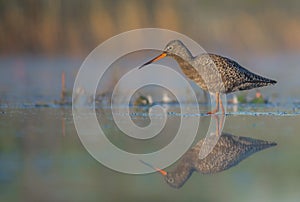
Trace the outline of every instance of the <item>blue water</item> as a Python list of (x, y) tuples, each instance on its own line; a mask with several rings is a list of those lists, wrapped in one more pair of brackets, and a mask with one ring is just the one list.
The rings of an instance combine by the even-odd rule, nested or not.
[[(72, 201), (76, 200), (101, 201), (110, 201), (119, 200), (128, 201), (144, 199), (149, 200), (165, 200), (180, 201), (184, 200), (231, 201), (297, 201), (300, 196), (298, 191), (299, 183), (299, 132), (300, 128), (299, 123), (300, 115), (279, 115), (274, 112), (252, 112), (253, 114), (243, 111), (236, 112), (227, 116), (223, 131), (231, 134), (273, 141), (277, 142), (277, 146), (255, 154), (229, 170), (213, 175), (203, 175), (195, 173), (180, 190), (169, 187), (158, 173), (143, 175), (132, 175), (124, 174), (108, 169), (90, 156), (81, 143), (74, 126), (70, 108), (2, 108), (3, 113), (0, 114), (0, 201), (40, 201), (45, 199), (53, 201)], [(127, 139), (109, 122), (104, 122), (106, 135), (111, 136), (111, 140), (123, 149), (142, 151), (153, 149), (164, 146), (167, 136), (172, 134), (165, 133), (166, 137), (151, 145), (146, 145)], [(204, 137), (210, 118), (209, 116), (201, 116), (200, 130), (197, 139)], [(168, 115), (169, 125), (177, 124), (179, 114), (171, 113), (174, 109)], [(141, 116), (132, 114), (135, 120), (142, 122), (148, 120)], [(172, 170), (176, 164), (165, 169)]]
[[(246, 104), (236, 105), (228, 104), (226, 118), (223, 131), (235, 135), (273, 141), (279, 145), (254, 155), (229, 170), (213, 175), (203, 175), (195, 173), (180, 190), (169, 187), (158, 173), (143, 175), (128, 175), (111, 170), (98, 162), (88, 153), (81, 143), (74, 125), (71, 106), (55, 104), (54, 100), (60, 100), (61, 80), (61, 72), (66, 71), (66, 82), (67, 90), (71, 90), (77, 72), (82, 60), (71, 58), (32, 58), (28, 57), (0, 58), (0, 90), (1, 94), (0, 103), (0, 201), (152, 201), (273, 201), (299, 201), (300, 173), (299, 151), (300, 112), (299, 69), (297, 65), (298, 58), (294, 57), (287, 63), (278, 56), (263, 60), (247, 61), (249, 65), (253, 66), (255, 71), (278, 80), (278, 84), (273, 87), (261, 89), (264, 96), (272, 98), (270, 104)], [(200, 113), (182, 114), (178, 105), (166, 104), (168, 124), (169, 130), (164, 131), (165, 137), (161, 137), (147, 145), (130, 139), (120, 132), (112, 122), (113, 118), (109, 112), (110, 106), (103, 107), (96, 105), (96, 111), (99, 117), (102, 109), (108, 114), (103, 121), (102, 125), (111, 141), (123, 149), (142, 151), (152, 151), (162, 147), (171, 139), (180, 118), (200, 117), (201, 123), (196, 139), (203, 138), (211, 117), (205, 114), (210, 110), (209, 104), (200, 103)], [(149, 124), (147, 108), (132, 107), (129, 115), (136, 124)], [(165, 169), (169, 171), (176, 167), (176, 163)], [(162, 119), (161, 113), (152, 118)], [(252, 96), (256, 91), (250, 91), (247, 96)], [(118, 116), (123, 117), (127, 113), (119, 113)], [(282, 68), (283, 63), (290, 65)]]

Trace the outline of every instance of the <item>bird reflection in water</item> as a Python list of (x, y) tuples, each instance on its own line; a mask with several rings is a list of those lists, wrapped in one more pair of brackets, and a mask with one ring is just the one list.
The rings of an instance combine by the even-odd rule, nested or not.
[[(273, 146), (278, 145), (274, 142), (255, 139), (248, 137), (237, 136), (230, 134), (226, 133), (222, 133), (217, 142), (210, 153), (204, 158), (198, 158), (201, 154), (201, 147), (205, 141), (202, 139), (193, 147), (186, 152), (180, 159), (176, 167), (173, 171), (168, 172), (161, 169), (155, 168), (147, 162), (141, 161), (143, 163), (153, 168), (158, 171), (163, 175), (165, 180), (171, 187), (178, 188), (182, 187), (192, 174), (195, 171), (204, 174), (211, 174), (220, 172), (228, 169), (236, 165), (243, 160), (255, 153)], [(216, 138), (211, 136), (210, 138)]]

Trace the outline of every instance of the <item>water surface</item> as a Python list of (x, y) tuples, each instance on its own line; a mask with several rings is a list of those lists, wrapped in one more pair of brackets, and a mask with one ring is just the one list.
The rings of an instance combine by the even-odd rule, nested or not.
[[(213, 175), (202, 175), (195, 172), (182, 188), (178, 189), (171, 188), (158, 173), (142, 175), (132, 175), (120, 173), (107, 168), (95, 160), (86, 150), (81, 143), (74, 126), (71, 107), (54, 104), (54, 100), (60, 100), (61, 78), (62, 71), (66, 72), (66, 89), (71, 90), (77, 72), (82, 61), (77, 59), (63, 58), (40, 58), (24, 57), (0, 58), (0, 81), (0, 201), (163, 201), (273, 201), (299, 201), (300, 174), (299, 147), (300, 114), (299, 96), (299, 57), (291, 55), (280, 55), (269, 57), (258, 57), (241, 62), (252, 70), (279, 81), (276, 86), (262, 89), (262, 93), (267, 97), (272, 98), (269, 104), (256, 105), (252, 104), (234, 105), (228, 105), (228, 112), (223, 130), (230, 134), (277, 142), (277, 146), (252, 155), (233, 168)], [(119, 131), (113, 123), (109, 108), (102, 109), (97, 107), (98, 120), (106, 135), (116, 146), (129, 151), (140, 153), (154, 151), (165, 146), (173, 137), (179, 123), (181, 114), (178, 106), (168, 106), (167, 120), (168, 124), (160, 137), (149, 142), (136, 141), (129, 138)], [(205, 136), (210, 120), (210, 116), (204, 116), (205, 112), (209, 110), (208, 106), (200, 104), (201, 114), (184, 114), (183, 117), (200, 117), (200, 127), (195, 142)], [(132, 109), (130, 113), (133, 121), (141, 126), (149, 123), (148, 115), (143, 112)], [(165, 169), (171, 171), (177, 163)], [(100, 116), (104, 111), (107, 116)], [(253, 95), (255, 90), (248, 93)]]
[[(195, 201), (297, 201), (300, 196), (298, 191), (300, 170), (299, 155), (299, 115), (275, 115), (267, 114), (256, 116), (247, 113), (240, 115), (231, 115), (226, 117), (224, 131), (231, 134), (278, 142), (277, 146), (253, 155), (236, 166), (224, 172), (212, 175), (202, 175), (195, 172), (187, 183), (179, 190), (169, 187), (158, 173), (143, 175), (131, 175), (115, 172), (105, 167), (92, 158), (82, 145), (77, 135), (73, 122), (70, 108), (2, 108), (0, 116), (0, 163), (1, 167), (0, 172), (1, 201), (42, 201), (46, 199), (52, 201), (109, 201), (120, 200), (124, 201), (141, 200), (151, 201), (156, 200), (165, 200), (180, 201), (188, 199)], [(115, 136), (116, 131), (113, 126), (107, 129), (107, 135)], [(207, 126), (209, 120), (204, 119), (201, 123), (203, 127)], [(176, 115), (169, 115), (168, 119), (173, 120)], [(166, 169), (172, 171), (172, 166)]]

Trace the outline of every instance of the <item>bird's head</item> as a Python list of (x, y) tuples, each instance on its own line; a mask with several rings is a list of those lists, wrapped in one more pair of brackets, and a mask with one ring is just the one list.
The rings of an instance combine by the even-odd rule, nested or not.
[(186, 49), (186, 48), (182, 41), (178, 40), (173, 40), (171, 41), (166, 45), (164, 49), (164, 53), (168, 54), (166, 55), (169, 56), (176, 55), (180, 56)]
[(164, 179), (168, 185), (174, 188), (178, 188), (182, 187), (182, 185), (186, 182), (184, 181), (183, 181), (179, 175), (175, 175), (177, 174), (172, 172), (167, 172), (167, 173), (164, 177)]
[(176, 175), (176, 173), (170, 172), (168, 172), (162, 169), (154, 167), (154, 166), (142, 160), (140, 160), (140, 162), (153, 169), (160, 173), (164, 178), (164, 179), (167, 183), (168, 184), (172, 187), (175, 188), (179, 188), (183, 185), (185, 181), (182, 180), (179, 175)]
[(141, 66), (138, 68), (140, 69), (145, 66), (152, 63), (162, 59), (168, 56), (172, 56), (177, 55), (175, 56), (180, 56), (187, 51), (187, 49), (183, 43), (179, 40), (172, 40), (166, 45), (162, 53), (156, 57), (149, 61), (145, 63)]

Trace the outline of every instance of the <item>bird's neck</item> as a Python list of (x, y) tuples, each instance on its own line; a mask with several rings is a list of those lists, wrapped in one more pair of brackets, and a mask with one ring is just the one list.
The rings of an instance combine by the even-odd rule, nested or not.
[(177, 180), (177, 184), (180, 186), (182, 186), (189, 178), (193, 172), (194, 170), (193, 166), (189, 163), (191, 162), (186, 162), (183, 160), (184, 161), (180, 161), (178, 165), (176, 167), (172, 172), (172, 174), (175, 178)]
[(182, 47), (181, 51), (179, 52), (181, 53), (176, 53), (175, 52), (174, 57), (176, 60), (176, 56), (181, 58), (186, 61), (189, 61), (193, 59), (193, 55), (191, 53), (186, 47)]

